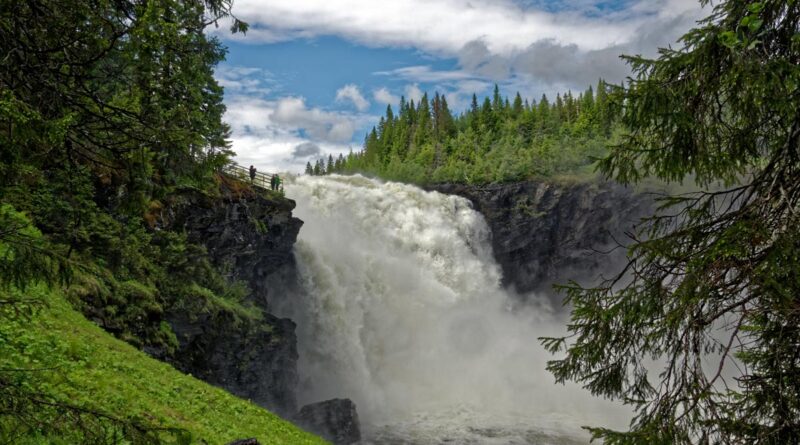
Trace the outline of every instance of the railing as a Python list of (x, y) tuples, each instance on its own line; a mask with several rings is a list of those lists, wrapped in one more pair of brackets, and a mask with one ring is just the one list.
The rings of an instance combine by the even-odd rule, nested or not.
[(256, 172), (255, 177), (251, 180), (249, 169), (238, 164), (234, 163), (229, 163), (222, 169), (222, 173), (244, 182), (250, 183), (255, 186), (268, 190), (272, 189), (271, 182), (273, 175), (268, 173)]

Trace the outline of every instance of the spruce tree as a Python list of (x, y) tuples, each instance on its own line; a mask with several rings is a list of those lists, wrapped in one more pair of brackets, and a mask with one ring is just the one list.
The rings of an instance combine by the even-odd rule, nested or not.
[(521, 96), (519, 92), (517, 92), (511, 109), (512, 111), (512, 116), (516, 119), (521, 119), (524, 109), (523, 102)]
[(491, 104), (492, 109), (497, 113), (501, 112), (503, 107), (503, 100), (500, 94), (499, 86), (496, 83), (494, 86)]
[(486, 131), (494, 131), (496, 122), (495, 113), (492, 106), (490, 99), (486, 97), (481, 108), (480, 113), (480, 120), (483, 127)]
[(336, 172), (341, 173), (345, 172), (344, 171), (344, 167), (345, 161), (343, 156), (340, 152), (337, 159), (336, 158), (335, 166)]
[(433, 125), (430, 106), (427, 94), (426, 92), (421, 99), (417, 110), (415, 122), (416, 122), (416, 127), (414, 137), (414, 146), (418, 148), (432, 140), (433, 132)]
[(446, 137), (450, 137), (454, 136), (457, 130), (456, 125), (449, 107), (445, 96), (443, 94), (440, 99), (439, 120), (439, 124), (440, 132)]
[(480, 123), (480, 109), (478, 103), (477, 95), (473, 93), (469, 112), (468, 116), (470, 125), (474, 131), (478, 131)]
[(565, 288), (572, 311), (569, 337), (545, 340), (545, 346), (566, 356), (548, 363), (558, 382), (574, 380), (595, 394), (625, 401), (637, 410), (629, 431), (619, 432), (604, 428), (592, 428), (593, 435), (608, 444), (679, 444), (800, 443), (800, 230), (800, 62), (800, 1), (725, 1), (714, 3), (711, 15), (683, 37), (679, 49), (662, 49), (658, 58), (628, 57), (634, 77), (614, 93), (613, 102), (620, 104), (625, 135), (600, 164), (600, 172), (627, 185), (652, 177), (671, 182), (693, 181), (701, 191), (664, 198), (657, 214), (643, 223), (633, 236), (628, 263), (623, 272), (597, 287), (585, 288), (572, 284)]

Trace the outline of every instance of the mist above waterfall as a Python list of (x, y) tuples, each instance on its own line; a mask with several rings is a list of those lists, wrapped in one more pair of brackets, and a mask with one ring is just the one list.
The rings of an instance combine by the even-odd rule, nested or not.
[(286, 300), (288, 306), (275, 308), (298, 323), (300, 386), (301, 403), (344, 396), (355, 401), (368, 436), (389, 438), (404, 443), (431, 443), (446, 437), (488, 443), (509, 443), (512, 434), (516, 443), (549, 443), (547, 437), (589, 437), (578, 429), (583, 425), (606, 425), (622, 427), (630, 412), (613, 403), (593, 398), (585, 390), (573, 385), (558, 385), (544, 367), (551, 357), (538, 343), (537, 337), (565, 333), (565, 323), (544, 298), (531, 297), (523, 308), (500, 287), (501, 273), (492, 256), (489, 230), (481, 215), (464, 198), (425, 191), (410, 185), (379, 182), (359, 176), (335, 176), (289, 178), (286, 193), (298, 202), (295, 214), (305, 221), (295, 252), (304, 292)]

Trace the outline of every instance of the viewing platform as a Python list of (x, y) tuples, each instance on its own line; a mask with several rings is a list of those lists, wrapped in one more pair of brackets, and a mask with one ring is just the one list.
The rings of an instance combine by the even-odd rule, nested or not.
[(257, 188), (265, 190), (272, 190), (271, 183), (274, 175), (273, 174), (256, 171), (255, 176), (251, 181), (249, 169), (236, 163), (232, 162), (222, 168), (222, 173), (233, 178), (250, 184)]

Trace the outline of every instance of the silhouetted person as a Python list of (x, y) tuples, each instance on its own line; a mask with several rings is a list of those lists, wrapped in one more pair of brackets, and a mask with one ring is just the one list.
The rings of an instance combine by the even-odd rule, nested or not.
[(271, 180), (270, 187), (271, 185), (271, 190), (276, 190), (276, 185), (277, 177), (276, 175), (272, 175)]
[(277, 174), (273, 176), (273, 178), (275, 182), (274, 190), (280, 190), (281, 183), (281, 179)]
[(249, 168), (249, 173), (251, 181), (252, 182), (254, 181), (256, 174), (256, 169), (252, 164)]

